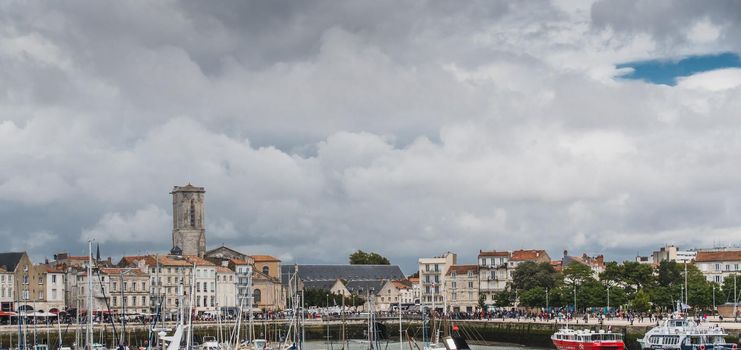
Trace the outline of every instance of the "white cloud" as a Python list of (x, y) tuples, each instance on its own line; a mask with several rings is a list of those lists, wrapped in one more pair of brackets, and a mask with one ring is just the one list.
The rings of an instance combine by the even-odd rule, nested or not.
[(679, 78), (677, 86), (681, 88), (703, 90), (715, 92), (736, 88), (741, 85), (741, 68), (728, 68), (724, 69), (720, 69), (694, 74), (687, 77)]
[[(736, 69), (696, 74), (671, 87), (615, 79), (617, 62), (738, 49), (739, 25), (714, 5), (679, 2), (675, 8), (639, 0), (624, 2), (467, 3), (449, 7), (443, 3), (352, 2), (324, 5), (315, 2), (267, 3), (256, 9), (237, 1), (208, 7), (198, 2), (98, 5), (13, 3), (0, 16), (0, 37), (11, 43), (0, 52), (0, 240), (19, 232), (54, 232), (58, 240), (17, 243), (42, 254), (58, 250), (78, 251), (86, 237), (95, 236), (112, 253), (170, 249), (169, 189), (188, 182), (206, 187), (208, 243), (232, 245), (249, 253), (268, 253), (293, 261), (340, 262), (354, 249), (377, 250), (410, 268), (418, 257), (455, 249), (465, 262), (480, 249), (544, 248), (556, 253), (569, 246), (621, 258), (672, 239), (691, 245), (697, 228), (732, 241), (725, 228), (739, 226), (738, 156), (741, 152), (741, 102)], [(674, 15), (684, 20), (674, 22), (656, 20)]]
[(148, 242), (152, 243), (164, 240), (168, 237), (168, 232), (171, 232), (171, 226), (172, 218), (162, 209), (154, 205), (148, 205), (143, 208), (139, 209), (132, 213), (122, 213), (116, 212), (104, 214), (92, 228), (85, 229), (80, 236), (80, 241), (87, 241), (92, 239), (100, 243), (113, 242)]

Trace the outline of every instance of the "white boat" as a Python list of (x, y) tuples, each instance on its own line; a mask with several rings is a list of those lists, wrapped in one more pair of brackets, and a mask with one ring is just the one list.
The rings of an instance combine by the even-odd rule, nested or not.
[(723, 329), (717, 326), (712, 327), (704, 326), (699, 326), (685, 319), (671, 319), (665, 321), (659, 326), (648, 331), (643, 338), (638, 340), (642, 349), (683, 350), (736, 350), (737, 345), (732, 343), (727, 343), (725, 339), (727, 335)]

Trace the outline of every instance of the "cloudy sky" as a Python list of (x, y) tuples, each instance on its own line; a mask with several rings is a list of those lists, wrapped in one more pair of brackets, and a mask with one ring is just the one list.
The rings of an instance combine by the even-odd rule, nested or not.
[(608, 259), (626, 260), (670, 242), (690, 248), (741, 243), (741, 68), (711, 67), (661, 83), (631, 78), (631, 61), (674, 65), (690, 56), (741, 55), (741, 3), (734, 1), (404, 1), (223, 1), (219, 3), (196, 1), (6, 1), (0, 4), (0, 240), (3, 250), (27, 250), (37, 260), (61, 250), (82, 254), (90, 237), (101, 243), (103, 256), (166, 251), (171, 247), (171, 188), (188, 183), (206, 187), (208, 247), (225, 244), (247, 253), (274, 254), (285, 261), (340, 263), (355, 249), (379, 251), (411, 273), (417, 258), (454, 250), (462, 261), (473, 261), (479, 249), (545, 248), (556, 257), (566, 248), (571, 253), (605, 254)]

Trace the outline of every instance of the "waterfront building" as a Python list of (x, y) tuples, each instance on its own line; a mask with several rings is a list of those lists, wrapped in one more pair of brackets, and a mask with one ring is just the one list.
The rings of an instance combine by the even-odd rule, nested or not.
[(484, 251), (480, 250), (478, 257), (479, 289), (479, 294), (483, 296), (485, 305), (493, 305), (495, 301), (495, 294), (504, 290), (509, 282), (508, 265), (510, 257), (510, 253), (506, 251)]
[(221, 266), (216, 266), (216, 307), (218, 311), (224, 313), (228, 310), (234, 310), (238, 307), (236, 295), (236, 276), (235, 272), (227, 267)]
[(449, 267), (457, 263), (457, 256), (455, 253), (447, 252), (440, 256), (429, 258), (422, 258), (418, 259), (421, 296), (421, 302), (429, 307), (434, 303), (436, 308), (443, 308), (443, 288), (445, 284), (445, 277)]
[(150, 303), (149, 308), (151, 313), (155, 313), (160, 306), (161, 308), (161, 313), (167, 317), (174, 317), (177, 313), (180, 298), (190, 295), (191, 279), (193, 264), (187, 260), (181, 255), (181, 251), (176, 246), (169, 255), (163, 255), (131, 256), (123, 257), (119, 263), (119, 267), (134, 267), (138, 268), (143, 272), (148, 273), (150, 281), (150, 298), (149, 296)]
[(33, 283), (38, 280), (38, 271), (34, 268), (32, 263), (26, 252), (8, 252), (6, 253), (0, 253), (0, 268), (6, 271), (5, 277), (8, 278), (6, 273), (12, 273), (13, 287), (14, 301), (6, 301), (3, 308), (16, 311), (21, 310), (31, 311), (35, 310), (34, 303), (39, 291), (43, 286), (39, 287), (38, 283)]
[(142, 270), (137, 268), (100, 268), (100, 276), (107, 276), (100, 281), (106, 281), (109, 304), (111, 311), (117, 315), (128, 315), (145, 314), (150, 312), (150, 278), (148, 272)]
[(476, 312), (479, 308), (479, 265), (451, 265), (447, 271), (445, 281), (445, 292), (448, 310), (452, 312)]
[(408, 287), (400, 289), (400, 296), (402, 303), (408, 305), (406, 306), (417, 304), (415, 305), (419, 305), (421, 296), (420, 288), (419, 279), (418, 277), (408, 278), (408, 283), (404, 283)]
[(375, 309), (378, 311), (389, 311), (397, 309), (400, 302), (401, 295), (401, 291), (411, 288), (411, 284), (406, 280), (399, 280), (395, 281), (389, 280), (383, 283), (379, 290), (375, 293), (374, 297)]
[[(184, 256), (184, 259), (195, 268), (195, 287), (193, 288), (195, 304), (193, 308), (197, 314), (203, 314), (205, 313), (215, 315), (217, 310), (216, 303), (216, 264), (197, 256)], [(190, 294), (190, 289), (185, 293)]]
[(234, 259), (248, 262), (253, 265), (254, 263), (251, 258), (245, 254), (230, 248), (223, 245), (219, 247), (208, 251), (204, 254), (204, 258), (210, 261), (219, 266), (228, 266), (231, 259)]
[(173, 219), (172, 246), (182, 249), (182, 255), (186, 255), (204, 257), (206, 250), (206, 242), (204, 216), (205, 216), (204, 203), (205, 191), (203, 187), (195, 187), (189, 183), (185, 186), (174, 186), (171, 193), (173, 202)]
[[(357, 295), (367, 300), (368, 295), (376, 295), (387, 281), (400, 280), (406, 279), (399, 266), (395, 265), (351, 265), (287, 265), (281, 267), (282, 279), (284, 290), (288, 290), (289, 279), (293, 276), (295, 271), (298, 270), (298, 281), (299, 289), (319, 289), (329, 292), (333, 291), (342, 294)], [(336, 284), (338, 280), (345, 285), (346, 292)], [(359, 305), (347, 305), (351, 307)]]
[(651, 257), (651, 263), (656, 266), (665, 261), (667, 262), (690, 263), (695, 257), (698, 251), (692, 250), (679, 250), (678, 246), (672, 245), (666, 245), (657, 250), (652, 252)]
[(590, 257), (585, 253), (581, 256), (569, 256), (567, 251), (564, 249), (564, 255), (562, 259), (562, 267), (565, 267), (571, 264), (576, 263), (581, 264), (587, 266), (591, 269), (594, 278), (599, 278), (599, 274), (605, 270), (604, 257), (603, 255), (599, 255), (595, 257)]
[(38, 285), (35, 297), (35, 310), (42, 310), (54, 313), (65, 310), (66, 306), (66, 272), (60, 267), (52, 266), (48, 264), (33, 266), (36, 271), (36, 277)]
[(551, 262), (551, 258), (545, 250), (539, 250), (531, 249), (529, 250), (516, 250), (511, 253), (510, 258), (508, 264), (508, 279), (511, 281), (513, 271), (521, 263), (529, 261), (538, 264), (546, 262), (549, 263)]
[(268, 255), (253, 255), (251, 257), (254, 262), (252, 273), (253, 295), (255, 307), (264, 310), (281, 310), (285, 308), (285, 290), (281, 280), (280, 260)]
[(722, 283), (726, 277), (741, 273), (741, 250), (718, 250), (716, 251), (698, 251), (694, 260), (695, 265), (703, 274), (707, 280), (711, 282)]
[(4, 265), (0, 267), (0, 313), (9, 313), (15, 310), (13, 308), (15, 297), (15, 282), (14, 275), (13, 271), (8, 271)]

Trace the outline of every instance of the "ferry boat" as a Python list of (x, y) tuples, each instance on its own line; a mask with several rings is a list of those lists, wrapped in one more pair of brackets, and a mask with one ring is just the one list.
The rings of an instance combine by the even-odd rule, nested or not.
[(601, 330), (598, 333), (590, 330), (577, 330), (566, 328), (560, 330), (552, 335), (551, 338), (554, 345), (558, 350), (622, 350), (626, 347), (623, 341), (622, 334)]
[(713, 327), (701, 327), (685, 319), (671, 319), (665, 321), (659, 326), (653, 328), (647, 332), (643, 338), (638, 340), (642, 349), (681, 350), (737, 350), (737, 344), (733, 343), (727, 343), (725, 339), (727, 335), (722, 328), (717, 326)]

